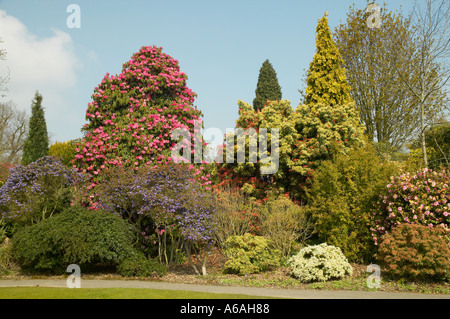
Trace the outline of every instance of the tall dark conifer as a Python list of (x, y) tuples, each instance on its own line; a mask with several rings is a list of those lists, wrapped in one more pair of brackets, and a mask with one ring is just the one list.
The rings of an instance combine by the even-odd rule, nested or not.
[(29, 131), (27, 139), (25, 140), (23, 152), (22, 163), (23, 165), (27, 165), (35, 161), (40, 158), (48, 155), (49, 149), (49, 141), (44, 111), (42, 104), (43, 96), (36, 90), (35, 96), (32, 102), (32, 112), (31, 117), (29, 123)]
[(277, 75), (271, 63), (267, 59), (260, 69), (258, 80), (257, 87), (255, 91), (256, 95), (255, 99), (253, 101), (253, 107), (255, 111), (261, 110), (268, 101), (281, 100), (282, 96), (281, 88), (278, 82)]

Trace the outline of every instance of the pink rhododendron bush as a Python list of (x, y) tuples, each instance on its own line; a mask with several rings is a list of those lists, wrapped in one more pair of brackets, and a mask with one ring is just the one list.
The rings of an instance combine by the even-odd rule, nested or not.
[[(135, 167), (161, 165), (173, 161), (171, 154), (173, 147), (180, 141), (171, 139), (172, 132), (178, 128), (188, 130), (190, 139), (185, 142), (190, 147), (193, 159), (194, 142), (199, 141), (198, 134), (198, 125), (194, 125), (196, 120), (200, 124), (202, 114), (193, 104), (196, 94), (186, 86), (187, 76), (181, 71), (177, 60), (162, 52), (162, 48), (152, 47), (142, 47), (130, 60), (124, 64), (122, 72), (118, 75), (107, 74), (95, 90), (86, 112), (86, 118), (88, 122), (84, 127), (85, 136), (75, 149), (76, 153), (73, 165), (80, 172), (90, 174), (92, 182), (87, 187), (87, 192), (92, 198), (93, 190), (102, 179), (102, 171), (114, 166)], [(201, 165), (190, 165), (196, 176), (204, 185), (210, 183), (203, 173)], [(91, 200), (91, 208), (95, 208), (95, 201)], [(200, 142), (204, 145), (200, 137)]]
[(396, 226), (402, 224), (414, 224), (423, 225), (433, 228), (443, 228), (446, 232), (448, 241), (450, 233), (450, 193), (449, 189), (450, 177), (448, 170), (434, 171), (430, 169), (425, 169), (415, 174), (406, 173), (400, 176), (391, 177), (391, 182), (387, 184), (385, 194), (380, 195), (374, 215), (374, 226), (372, 229), (374, 241), (377, 243), (382, 235), (388, 233)]

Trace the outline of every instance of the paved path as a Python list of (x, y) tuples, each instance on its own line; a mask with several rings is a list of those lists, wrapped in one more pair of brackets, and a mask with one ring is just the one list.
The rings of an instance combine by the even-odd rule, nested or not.
[[(253, 287), (237, 287), (204, 285), (182, 284), (172, 283), (128, 280), (81, 280), (81, 288), (144, 288), (193, 291), (215, 293), (241, 294), (255, 296), (302, 299), (450, 299), (450, 295), (407, 293), (396, 293), (377, 291), (373, 292), (355, 291), (332, 291), (310, 290), (286, 289), (255, 288)], [(0, 280), (0, 289), (3, 287), (18, 287), (31, 286), (48, 287), (67, 287), (66, 280)]]

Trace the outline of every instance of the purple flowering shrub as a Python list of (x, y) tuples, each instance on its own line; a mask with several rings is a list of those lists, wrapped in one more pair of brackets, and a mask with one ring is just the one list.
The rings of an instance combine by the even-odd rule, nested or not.
[(170, 163), (165, 165), (150, 167), (142, 167), (137, 170), (133, 168), (115, 167), (105, 171), (105, 181), (96, 187), (99, 208), (121, 216), (136, 226), (139, 231), (139, 240), (141, 247), (148, 256), (156, 254), (161, 262), (169, 266), (179, 261), (183, 252), (197, 252), (208, 246), (212, 240), (212, 193), (204, 188), (194, 177), (191, 172), (185, 164)]
[(27, 166), (19, 165), (12, 168), (9, 176), (5, 183), (0, 189), (0, 206), (1, 218), (8, 222), (21, 226), (33, 224), (38, 222), (60, 212), (71, 205), (74, 194), (74, 186), (77, 181), (81, 180), (81, 176), (74, 170), (64, 165), (59, 158), (50, 156), (40, 158)]
[(376, 245), (383, 234), (389, 233), (391, 229), (401, 224), (412, 224), (423, 225), (433, 228), (443, 228), (447, 234), (447, 240), (450, 229), (450, 193), (449, 189), (450, 177), (448, 170), (434, 171), (430, 169), (425, 169), (415, 174), (406, 173), (400, 176), (391, 177), (391, 182), (386, 186), (385, 193), (380, 195), (376, 205), (376, 209), (373, 214), (374, 220), (374, 227), (372, 227), (372, 236)]

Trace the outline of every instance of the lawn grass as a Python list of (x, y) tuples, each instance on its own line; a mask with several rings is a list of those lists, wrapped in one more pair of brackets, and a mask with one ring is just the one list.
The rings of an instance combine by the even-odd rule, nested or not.
[(254, 296), (239, 294), (233, 294), (213, 293), (172, 290), (128, 288), (84, 288), (76, 289), (45, 287), (6, 287), (0, 289), (0, 299), (268, 299), (268, 297)]

